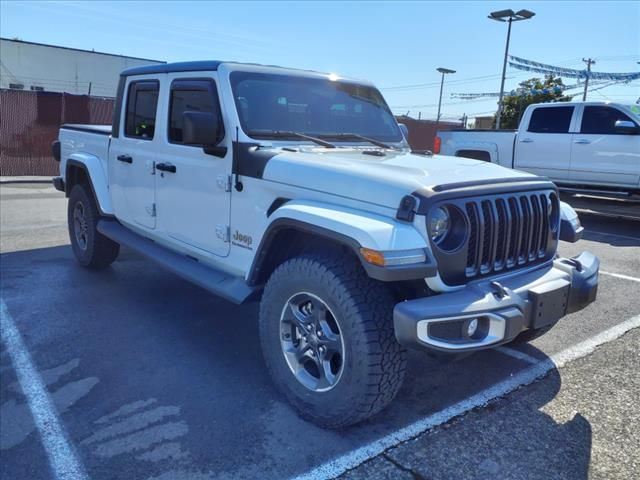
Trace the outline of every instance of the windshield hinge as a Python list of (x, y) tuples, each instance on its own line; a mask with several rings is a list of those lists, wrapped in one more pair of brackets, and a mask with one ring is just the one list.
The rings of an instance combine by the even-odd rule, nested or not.
[(229, 192), (231, 191), (232, 183), (232, 179), (230, 175), (222, 174), (221, 174), (217, 176), (217, 185), (221, 190), (222, 188), (225, 192)]
[(146, 210), (148, 214), (152, 217), (156, 217), (156, 204), (154, 203), (146, 207)]
[(224, 242), (226, 243), (229, 242), (230, 234), (230, 226), (228, 225), (217, 225), (216, 228), (216, 236)]

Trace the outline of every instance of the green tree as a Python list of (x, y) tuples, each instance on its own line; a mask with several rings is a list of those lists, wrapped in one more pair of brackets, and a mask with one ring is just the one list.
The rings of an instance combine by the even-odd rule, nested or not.
[[(563, 90), (564, 85), (561, 78), (548, 75), (544, 79), (536, 78), (532, 78), (520, 83), (520, 87), (515, 91), (515, 95), (508, 94), (503, 97), (504, 107), (501, 119), (501, 128), (510, 129), (517, 129), (521, 118), (525, 110), (530, 104), (550, 102), (566, 102), (571, 100), (571, 97), (564, 95)], [(493, 126), (495, 129), (496, 119), (496, 115), (494, 115)]]

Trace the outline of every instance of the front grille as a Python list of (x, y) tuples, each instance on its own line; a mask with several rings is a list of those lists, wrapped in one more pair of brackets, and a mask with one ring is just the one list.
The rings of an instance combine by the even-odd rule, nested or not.
[[(557, 217), (558, 205), (557, 196), (551, 191), (500, 195), (489, 198), (468, 200), (464, 202), (464, 210), (467, 214), (469, 233), (466, 251), (466, 260), (465, 277), (469, 279), (503, 271), (514, 267), (532, 264), (546, 260), (549, 255), (549, 242), (555, 238), (550, 228), (549, 216)], [(549, 208), (555, 209), (550, 212)]]

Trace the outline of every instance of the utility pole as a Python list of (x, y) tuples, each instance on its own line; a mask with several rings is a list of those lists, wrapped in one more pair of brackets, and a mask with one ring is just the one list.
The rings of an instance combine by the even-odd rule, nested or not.
[(585, 81), (583, 97), (583, 101), (586, 101), (587, 97), (587, 90), (589, 82), (589, 79), (591, 71), (591, 65), (597, 63), (592, 59), (590, 58), (586, 59), (584, 58), (581, 60), (587, 64), (587, 72)]

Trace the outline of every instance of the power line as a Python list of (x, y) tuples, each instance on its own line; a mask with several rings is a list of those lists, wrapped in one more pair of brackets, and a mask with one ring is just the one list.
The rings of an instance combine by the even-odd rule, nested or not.
[[(439, 87), (440, 83), (438, 80), (438, 82), (407, 85), (393, 86), (385, 87), (381, 87), (382, 90), (408, 90), (426, 88), (435, 87)], [(493, 75), (489, 75), (474, 77), (470, 77), (462, 79), (454, 80), (447, 82), (447, 84), (461, 84), (478, 81), (479, 80), (495, 78), (499, 76), (495, 74)]]

